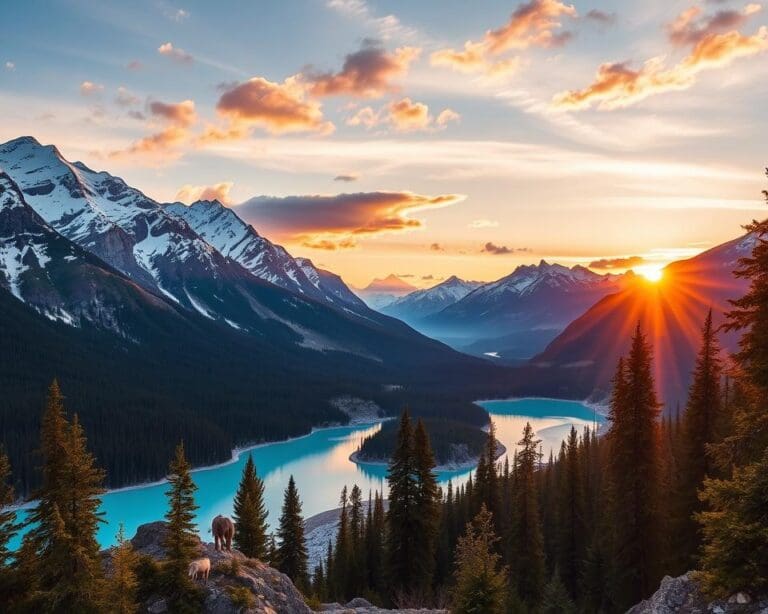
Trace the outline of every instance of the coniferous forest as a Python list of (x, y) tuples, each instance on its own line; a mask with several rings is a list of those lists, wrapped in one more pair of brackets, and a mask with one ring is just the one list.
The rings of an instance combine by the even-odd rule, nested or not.
[[(686, 408), (674, 416), (662, 418), (653, 375), (653, 356), (644, 331), (638, 326), (632, 334), (631, 351), (616, 364), (607, 433), (573, 429), (557, 454), (542, 459), (539, 442), (529, 424), (503, 464), (496, 463), (493, 425), (474, 475), (462, 486), (439, 489), (434, 472), (435, 459), (424, 422), (403, 411), (388, 471), (389, 500), (380, 493), (364, 493), (356, 486), (343, 490), (337, 536), (321, 566), (309, 570), (301, 498), (291, 476), (274, 534), (268, 534), (262, 484), (251, 461), (246, 465), (235, 502), (238, 546), (246, 556), (266, 560), (288, 575), (310, 600), (333, 601), (362, 596), (385, 606), (449, 605), (453, 612), (620, 612), (652, 594), (664, 574), (677, 575), (692, 569), (708, 595), (718, 597), (742, 590), (758, 594), (768, 590), (768, 246), (768, 220), (748, 226), (760, 238), (752, 254), (742, 260), (737, 274), (751, 282), (747, 294), (733, 303), (726, 326), (741, 333), (740, 350), (732, 357), (721, 356), (710, 314), (701, 325), (701, 344)], [(57, 382), (52, 382), (40, 424), (40, 483), (20, 551), (9, 552), (9, 540), (20, 528), (13, 510), (12, 468), (5, 453), (0, 455), (0, 600), (9, 612), (133, 612), (144, 594), (161, 591), (178, 612), (200, 611), (200, 590), (185, 574), (193, 555), (195, 488), (183, 444), (178, 445), (169, 466), (166, 559), (160, 564), (135, 555), (121, 532), (109, 573), (102, 568), (95, 532), (105, 476), (90, 451), (77, 414), (69, 415)]]

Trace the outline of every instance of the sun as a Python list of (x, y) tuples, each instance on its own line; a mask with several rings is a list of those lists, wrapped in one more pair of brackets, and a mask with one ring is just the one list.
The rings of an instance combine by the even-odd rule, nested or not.
[(642, 276), (648, 281), (655, 283), (657, 283), (661, 281), (663, 277), (663, 268), (659, 266), (649, 266), (640, 267), (636, 268), (635, 272)]

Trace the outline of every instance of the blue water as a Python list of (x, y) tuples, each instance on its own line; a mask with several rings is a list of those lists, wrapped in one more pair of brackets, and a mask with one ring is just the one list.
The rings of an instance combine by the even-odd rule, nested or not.
[[(233, 498), (248, 454), (252, 454), (259, 474), (265, 484), (265, 500), (269, 513), (268, 521), (273, 527), (277, 524), (284, 490), (290, 475), (294, 476), (302, 500), (305, 517), (336, 507), (342, 486), (357, 484), (366, 493), (377, 490), (386, 492), (386, 467), (381, 465), (358, 465), (348, 460), (362, 438), (377, 431), (381, 424), (320, 429), (302, 438), (262, 445), (240, 454), (234, 462), (192, 472), (197, 487), (197, 521), (205, 540), (210, 521), (218, 514), (231, 515)], [(497, 438), (511, 451), (519, 440), (525, 423), (529, 421), (542, 441), (544, 453), (548, 456), (550, 449), (557, 449), (573, 423), (580, 430), (584, 425), (603, 420), (580, 402), (543, 399), (517, 399), (513, 400), (478, 402), (489, 412), (497, 427)], [(163, 483), (114, 491), (104, 495), (101, 508), (106, 522), (99, 528), (98, 539), (103, 548), (113, 544), (119, 523), (123, 523), (126, 535), (132, 536), (139, 525), (162, 519), (167, 507), (165, 493), (168, 485)], [(470, 470), (438, 472), (439, 482), (446, 483), (450, 478), (456, 485), (466, 479)]]

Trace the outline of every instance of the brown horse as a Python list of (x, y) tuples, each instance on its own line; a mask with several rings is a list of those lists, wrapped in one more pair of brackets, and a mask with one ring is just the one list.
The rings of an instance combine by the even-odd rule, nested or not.
[(212, 532), (214, 537), (215, 547), (216, 551), (225, 550), (231, 552), (231, 545), (235, 530), (234, 524), (230, 518), (218, 515), (212, 520)]

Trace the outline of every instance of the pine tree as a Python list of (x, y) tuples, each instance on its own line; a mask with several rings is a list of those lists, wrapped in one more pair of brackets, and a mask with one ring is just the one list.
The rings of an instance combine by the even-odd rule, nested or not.
[(538, 498), (535, 473), (540, 459), (539, 445), (541, 440), (536, 439), (530, 423), (526, 423), (523, 432), (523, 437), (518, 443), (519, 447), (516, 458), (516, 482), (512, 536), (511, 542), (514, 546), (514, 555), (512, 559), (512, 572), (517, 585), (515, 593), (530, 606), (537, 604), (540, 600), (544, 584), (545, 567), (541, 521), (538, 506)]
[(108, 581), (107, 586), (105, 605), (107, 609), (115, 614), (133, 614), (138, 611), (137, 596), (138, 582), (135, 569), (138, 563), (138, 555), (133, 549), (131, 542), (125, 539), (124, 528), (121, 522), (116, 538), (118, 543), (112, 549), (112, 574)]
[(476, 492), (480, 506), (484, 504), (494, 517), (497, 532), (501, 529), (500, 525), (501, 515), (501, 490), (496, 460), (497, 444), (495, 423), (491, 421), (489, 425), (489, 429), (485, 447), (482, 453), (475, 473), (476, 477)]
[(321, 601), (326, 598), (326, 580), (322, 564), (316, 564), (312, 578), (312, 593), (315, 598)]
[(582, 569), (582, 563), (586, 555), (586, 549), (584, 540), (586, 529), (584, 522), (584, 493), (582, 487), (582, 475), (579, 457), (577, 430), (572, 426), (567, 441), (560, 470), (562, 474), (562, 486), (559, 493), (559, 537), (557, 547), (560, 573), (557, 577), (565, 586), (569, 595), (574, 598), (578, 598)]
[(177, 445), (174, 458), (170, 463), (168, 476), (169, 488), (166, 492), (169, 502), (169, 508), (165, 516), (168, 524), (164, 544), (166, 551), (166, 559), (164, 563), (164, 577), (166, 588), (174, 608), (181, 612), (195, 611), (198, 606), (200, 595), (195, 586), (188, 577), (188, 565), (198, 554), (198, 548), (194, 522), (195, 512), (198, 508), (194, 500), (194, 494), (197, 488), (192, 479), (189, 464), (185, 456), (183, 441)]
[(308, 561), (304, 529), (304, 522), (301, 512), (302, 506), (293, 476), (291, 475), (284, 496), (282, 511), (279, 522), (278, 535), (280, 542), (277, 552), (278, 569), (287, 575), (300, 590), (308, 590)]
[(690, 568), (700, 544), (698, 528), (693, 515), (701, 509), (697, 493), (706, 476), (715, 477), (715, 468), (707, 449), (708, 444), (718, 443), (720, 436), (721, 410), (720, 405), (721, 399), (720, 380), (722, 371), (718, 346), (712, 322), (711, 309), (706, 318), (702, 333), (702, 345), (699, 353), (679, 436), (680, 472), (676, 490), (675, 520), (673, 537), (678, 560), (678, 571), (683, 572)]
[(346, 599), (350, 598), (350, 579), (352, 571), (352, 537), (351, 539), (349, 520), (348, 491), (346, 485), (342, 489), (340, 500), (340, 512), (335, 546), (334, 563), (334, 576), (332, 580), (336, 587), (335, 592)]
[(506, 610), (507, 588), (506, 574), (508, 570), (500, 568), (500, 556), (496, 551), (497, 538), (494, 532), (492, 514), (482, 505), (481, 510), (472, 522), (467, 524), (465, 535), (459, 537), (456, 549), (455, 574), (456, 585), (452, 596), (453, 606), (451, 610), (454, 614), (503, 614)]
[(249, 454), (233, 504), (233, 514), (235, 526), (234, 544), (236, 548), (248, 557), (263, 560), (267, 558), (267, 520), (268, 513), (264, 501), (264, 485), (262, 480), (258, 477), (252, 456)]
[(364, 530), (365, 526), (363, 513), (362, 490), (355, 484), (350, 492), (349, 505), (350, 563), (348, 586), (348, 594), (354, 596), (362, 594), (366, 584), (366, 559), (364, 547)]
[(18, 562), (21, 574), (30, 584), (30, 598), (29, 609), (44, 611), (57, 611), (98, 612), (103, 597), (104, 583), (95, 534), (100, 521), (98, 510), (102, 491), (103, 472), (95, 466), (95, 459), (87, 450), (85, 436), (76, 415), (70, 425), (66, 419), (62, 394), (55, 379), (49, 389), (49, 393), (41, 424), (42, 485), (35, 495), (39, 502), (27, 518), (30, 528), (24, 539)]
[(417, 485), (417, 493), (415, 509), (418, 527), (415, 533), (415, 551), (419, 561), (418, 572), (414, 578), (414, 587), (420, 595), (426, 596), (430, 591), (434, 569), (434, 564), (437, 541), (437, 532), (439, 527), (440, 499), (439, 489), (434, 471), (435, 461), (427, 433), (423, 423), (419, 419), (414, 435), (414, 451)]
[(611, 407), (611, 424), (607, 439), (609, 456), (607, 463), (610, 479), (610, 516), (613, 529), (612, 560), (616, 575), (616, 600), (619, 607), (629, 606), (648, 596), (658, 586), (660, 557), (659, 514), (659, 437), (657, 420), (659, 412), (651, 369), (651, 349), (638, 325), (632, 340), (632, 346), (626, 362), (620, 361), (615, 379)]
[(576, 614), (577, 610), (575, 603), (571, 598), (568, 590), (560, 577), (558, 569), (556, 567), (552, 577), (543, 590), (542, 601), (540, 610), (541, 614)]
[(397, 594), (413, 592), (415, 578), (420, 575), (418, 568), (421, 564), (415, 546), (416, 534), (420, 526), (417, 508), (417, 501), (419, 494), (413, 446), (413, 437), (410, 417), (406, 409), (401, 416), (396, 447), (393, 453), (388, 469), (387, 478), (389, 486), (389, 508), (386, 515), (387, 527), (387, 572), (393, 593)]

